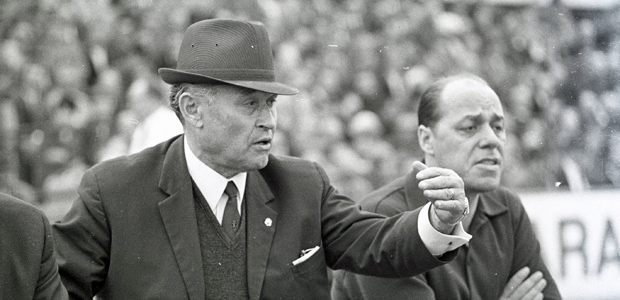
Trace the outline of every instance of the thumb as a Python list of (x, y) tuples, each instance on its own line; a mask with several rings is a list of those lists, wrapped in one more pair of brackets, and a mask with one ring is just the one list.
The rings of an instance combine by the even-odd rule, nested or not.
[(427, 168), (428, 168), (425, 164), (419, 161), (415, 161), (412, 166), (414, 173), (416, 173), (416, 174), (421, 171)]

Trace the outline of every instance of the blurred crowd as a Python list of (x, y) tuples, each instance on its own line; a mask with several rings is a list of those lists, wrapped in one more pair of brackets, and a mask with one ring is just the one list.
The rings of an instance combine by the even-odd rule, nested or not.
[[(483, 76), (498, 93), (506, 111), (508, 136), (503, 184), (516, 189), (563, 189), (620, 188), (620, 7), (578, 9), (564, 6), (560, 0), (543, 5), (522, 5), (515, 1), (500, 5), (480, 1), (340, 0), (309, 0), (205, 1), (125, 0), (0, 0), (0, 154), (0, 189), (32, 202), (45, 202), (74, 192), (85, 169), (100, 161), (130, 152), (139, 128), (148, 122), (148, 113), (165, 105), (167, 88), (157, 76), (158, 67), (173, 67), (184, 29), (197, 20), (220, 17), (259, 20), (267, 25), (273, 46), (278, 79), (302, 90), (297, 96), (278, 97), (279, 118), (274, 152), (308, 158), (323, 165), (338, 189), (356, 198), (409, 171), (413, 161), (421, 158), (416, 136), (418, 97), (428, 84), (440, 77), (464, 71)], [(158, 119), (170, 121), (170, 135), (178, 133), (178, 122), (162, 111)], [(152, 106), (131, 99), (154, 99)]]

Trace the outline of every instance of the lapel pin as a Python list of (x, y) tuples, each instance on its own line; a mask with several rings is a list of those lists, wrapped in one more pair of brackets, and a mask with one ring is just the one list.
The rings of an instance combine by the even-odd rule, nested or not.
[(265, 225), (269, 227), (272, 225), (272, 219), (270, 218), (266, 218), (264, 222)]

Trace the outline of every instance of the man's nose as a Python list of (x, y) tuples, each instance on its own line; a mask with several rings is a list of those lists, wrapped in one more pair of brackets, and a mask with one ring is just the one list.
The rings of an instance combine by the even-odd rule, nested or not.
[(479, 144), (481, 148), (490, 147), (495, 148), (500, 146), (502, 139), (501, 141), (500, 133), (493, 128), (493, 127), (489, 125), (487, 126), (483, 126), (483, 128), (480, 133), (481, 134), (481, 138)]
[(276, 111), (274, 107), (270, 107), (266, 105), (260, 107), (257, 123), (257, 126), (261, 128), (270, 129), (274, 129), (276, 125)]

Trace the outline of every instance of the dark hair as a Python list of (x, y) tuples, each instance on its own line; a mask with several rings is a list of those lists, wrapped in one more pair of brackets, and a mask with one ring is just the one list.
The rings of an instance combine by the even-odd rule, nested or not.
[(440, 113), (438, 109), (438, 101), (442, 92), (449, 83), (463, 79), (470, 79), (488, 86), (488, 83), (483, 79), (475, 75), (467, 73), (460, 74), (442, 78), (432, 83), (423, 93), (420, 100), (418, 108), (418, 124), (428, 127), (433, 127), (440, 117)]

